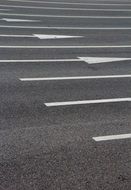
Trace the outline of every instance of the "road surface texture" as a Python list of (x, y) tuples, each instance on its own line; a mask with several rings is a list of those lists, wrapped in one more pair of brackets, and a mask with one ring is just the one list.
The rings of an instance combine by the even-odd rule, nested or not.
[(0, 0), (0, 190), (131, 190), (131, 0)]

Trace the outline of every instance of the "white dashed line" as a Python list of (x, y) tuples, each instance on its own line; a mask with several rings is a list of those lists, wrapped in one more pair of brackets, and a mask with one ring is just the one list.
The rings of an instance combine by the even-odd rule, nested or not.
[(74, 101), (60, 102), (49, 102), (44, 104), (48, 107), (52, 107), (65, 106), (79, 105), (90, 104), (97, 104), (112, 103), (127, 102), (131, 102), (131, 98), (116, 98), (112, 99), (105, 99), (91, 100)]
[(19, 19), (13, 19), (7, 18), (4, 18), (0, 19), (1, 20), (3, 20), (9, 22), (41, 22), (38, 20), (33, 20)]
[(98, 141), (96, 142), (103, 141), (115, 140), (126, 139), (131, 138), (131, 134), (120, 134), (122, 135), (117, 135), (103, 136), (97, 137), (93, 137), (93, 140)]
[(34, 59), (28, 60), (30, 59), (24, 60), (11, 60), (7, 59), (9, 60), (0, 60), (0, 63), (40, 63), (45, 62), (43, 63), (56, 62), (80, 62), (80, 60), (78, 59)]
[(118, 78), (131, 78), (131, 75), (107, 75), (105, 76), (81, 76), (67, 77), (51, 77), (45, 78), (47, 77), (41, 78), (20, 78), (21, 81), (46, 81), (61, 80), (77, 80), (92, 79), (111, 79), (115, 78), (113, 79)]
[(81, 38), (84, 36), (75, 36), (61, 35), (52, 35), (38, 34), (34, 34), (34, 36), (40, 39), (57, 39), (70, 38)]

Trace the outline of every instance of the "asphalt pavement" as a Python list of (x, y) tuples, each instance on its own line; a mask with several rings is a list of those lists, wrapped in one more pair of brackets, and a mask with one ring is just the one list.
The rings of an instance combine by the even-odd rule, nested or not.
[(0, 190), (131, 190), (131, 75), (131, 0), (125, 0), (29, 0), (0, 0)]

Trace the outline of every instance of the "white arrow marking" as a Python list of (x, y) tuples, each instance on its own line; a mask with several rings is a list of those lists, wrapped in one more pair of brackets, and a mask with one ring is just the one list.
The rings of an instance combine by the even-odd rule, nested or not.
[(4, 19), (0, 19), (8, 22), (41, 22), (37, 20), (33, 20), (19, 19), (15, 19), (3, 18)]
[(106, 79), (121, 78), (131, 78), (131, 75), (107, 75), (105, 76), (81, 76), (67, 77), (52, 77), (48, 78), (50, 77), (46, 78), (20, 78), (21, 81), (46, 81), (61, 80), (82, 80), (86, 79), (84, 80), (89, 79)]
[(131, 138), (131, 134), (120, 134), (122, 135), (117, 135), (103, 136), (97, 137), (93, 137), (94, 140), (98, 142), (101, 141), (114, 140), (126, 139)]
[[(75, 59), (32, 59), (22, 60), (18, 60), (12, 59), (14, 60), (9, 59), (5, 60), (0, 60), (0, 63), (10, 63), (8, 62), (13, 63), (36, 63), (34, 62), (40, 63), (44, 62), (44, 63), (48, 62), (46, 63), (55, 62), (82, 62), (85, 60), (77, 59), (73, 58)], [(129, 77), (131, 75), (123, 75), (123, 76), (127, 77), (125, 76)], [(117, 78), (121, 78), (118, 76), (122, 76), (120, 75), (115, 75), (119, 77)], [(115, 76), (114, 74), (113, 78)], [(98, 77), (100, 76), (95, 76)]]
[(38, 34), (34, 34), (34, 36), (40, 39), (55, 39), (68, 38), (79, 38), (84, 36), (73, 36), (59, 35), (50, 35)]
[(46, 103), (44, 104), (48, 107), (63, 106), (79, 105), (90, 104), (97, 104), (110, 103), (125, 102), (131, 102), (131, 98), (116, 98), (114, 99), (105, 99), (91, 100), (76, 101), (59, 102), (52, 102)]
[(89, 64), (93, 64), (102, 63), (111, 62), (122, 61), (131, 60), (131, 58), (115, 58), (101, 57), (78, 57), (81, 61), (85, 61), (86, 62)]

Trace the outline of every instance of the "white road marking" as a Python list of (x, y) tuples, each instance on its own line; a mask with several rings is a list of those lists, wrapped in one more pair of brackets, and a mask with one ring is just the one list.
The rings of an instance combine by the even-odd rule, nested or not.
[(35, 38), (35, 36), (31, 35), (10, 35), (0, 34), (0, 37), (9, 37), (13, 38), (11, 37), (18, 38)]
[(102, 63), (111, 62), (124, 61), (131, 60), (131, 58), (116, 58), (112, 57), (114, 58), (110, 57), (111, 58), (107, 57), (77, 57), (82, 61), (84, 61), (88, 63), (89, 64), (93, 64)]
[(77, 105), (92, 104), (97, 104), (112, 103), (127, 102), (131, 102), (131, 98), (115, 98), (113, 99), (105, 99), (91, 100), (76, 101), (59, 102), (49, 102), (44, 104), (48, 107), (65, 106)]
[(51, 2), (47, 1), (40, 1), (36, 0), (38, 1), (24, 0), (7, 0), (10, 1), (21, 2), (36, 3), (42, 3), (47, 4), (45, 3), (50, 4), (61, 4), (66, 5), (64, 4), (75, 5), (91, 5), (104, 6), (102, 5), (107, 6), (105, 5), (110, 6), (112, 5), (113, 6), (131, 6), (131, 4), (113, 4), (101, 3), (97, 4), (99, 3), (78, 3), (64, 2), (59, 2), (61, 1), (57, 2), (58, 1), (54, 2), (56, 1)]
[(13, 37), (17, 38), (15, 37), (19, 38), (18, 37), (23, 38), (27, 37), (25, 38), (38, 38), (43, 40), (46, 39), (55, 39), (70, 38), (80, 38), (84, 36), (71, 36), (57, 35), (48, 35), (40, 34), (26, 35), (12, 35), (0, 34), (0, 37)]
[[(21, 60), (17, 60), (13, 59), (13, 60), (8, 59), (6, 60), (0, 60), (0, 63), (6, 63), (10, 62), (11, 63), (17, 63), (18, 62), (23, 63), (27, 63), (25, 62), (29, 63), (32, 62), (30, 63), (34, 62), (38, 62), (36, 63), (43, 62), (48, 62), (46, 63), (51, 62), (84, 62), (84, 60), (76, 59), (33, 59)], [(129, 75), (124, 75), (127, 76)]]
[(131, 134), (122, 134), (120, 135), (115, 135), (103, 136), (97, 137), (93, 137), (94, 140), (98, 142), (100, 141), (104, 141), (115, 140), (126, 139), (131, 138)]
[(115, 45), (103, 46), (105, 45), (97, 46), (5, 46), (1, 45), (0, 48), (11, 49), (97, 49), (108, 48), (106, 49), (111, 48), (131, 48), (131, 45)]
[(121, 12), (131, 12), (131, 9), (106, 9), (98, 8), (100, 9), (92, 8), (74, 8), (66, 7), (68, 8), (64, 7), (49, 7), (45, 6), (47, 7), (33, 6), (29, 6), (15, 5), (0, 5), (0, 7), (7, 7), (16, 8), (31, 9), (35, 9), (50, 10), (73, 10), (71, 11), (75, 10), (82, 11), (80, 10), (85, 11), (98, 11), (102, 12), (100, 11), (107, 12), (111, 12), (109, 11), (118, 12), (116, 11)]
[(50, 29), (65, 30), (131, 30), (131, 27), (69, 27), (55, 26), (57, 27), (53, 26), (50, 27), (46, 26), (21, 26), (5, 25), (0, 25), (0, 28), (11, 28), (26, 29)]
[(14, 13), (0, 13), (0, 15), (13, 16), (28, 17), (36, 17), (51, 18), (67, 18), (71, 19), (69, 18), (79, 19), (77, 18), (84, 19), (131, 19), (131, 16), (84, 16), (78, 15), (80, 16), (76, 15), (50, 15), (34, 14), (30, 14)]
[(76, 80), (91, 79), (110, 79), (114, 78), (112, 79), (117, 78), (131, 78), (131, 75), (108, 75), (104, 76), (81, 76), (67, 77), (50, 77), (46, 78), (48, 77), (40, 78), (21, 78), (18, 80), (25, 81), (46, 81), (61, 80)]
[(25, 60), (0, 60), (0, 63), (36, 63), (34, 62), (40, 63), (44, 62), (44, 63), (48, 62), (46, 63), (51, 62), (80, 62), (80, 60), (78, 59), (34, 59), (30, 60), (29, 59)]
[(41, 22), (38, 20), (33, 20), (19, 19), (13, 19), (7, 18), (4, 18), (0, 19), (1, 20), (3, 20), (9, 22)]
[(69, 38), (80, 38), (84, 36), (75, 36), (61, 35), (52, 35), (38, 34), (34, 34), (34, 36), (40, 39), (56, 39)]

